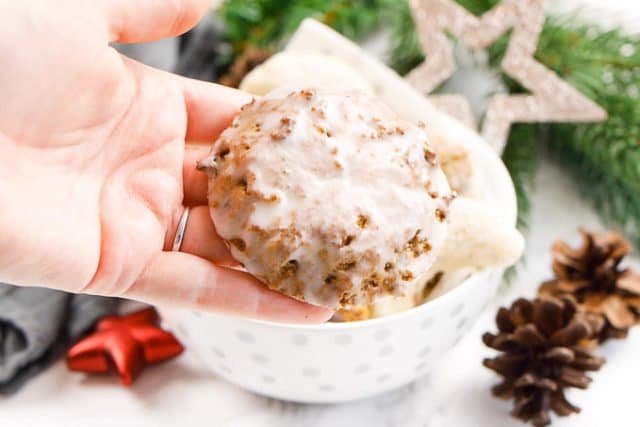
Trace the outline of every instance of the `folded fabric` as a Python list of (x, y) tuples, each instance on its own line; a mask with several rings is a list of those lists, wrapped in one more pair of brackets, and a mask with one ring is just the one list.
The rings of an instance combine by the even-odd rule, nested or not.
[(44, 369), (65, 351), (67, 347), (91, 328), (97, 319), (114, 311), (118, 303), (117, 299), (85, 295), (74, 295), (43, 288), (16, 287), (0, 283), (0, 394), (7, 394), (17, 391), (27, 380)]
[(222, 25), (220, 21), (216, 18), (214, 14), (209, 14), (192, 30), (187, 33), (180, 38), (179, 53), (178, 61), (174, 69), (174, 72), (186, 77), (212, 82), (217, 80), (220, 75), (221, 69), (230, 56), (231, 48), (228, 43), (223, 42), (221, 35)]
[(169, 38), (154, 42), (135, 44), (114, 44), (114, 48), (124, 55), (150, 66), (172, 72), (187, 77), (207, 81), (215, 81), (219, 76), (221, 67), (230, 56), (230, 46), (222, 41), (221, 33), (222, 25), (212, 12), (203, 18), (196, 27), (179, 38)]
[(175, 68), (178, 58), (178, 54), (179, 44), (178, 39), (172, 38), (168, 38), (157, 41), (137, 44), (114, 44), (113, 47), (121, 53), (128, 57), (152, 67), (167, 71), (171, 71)]

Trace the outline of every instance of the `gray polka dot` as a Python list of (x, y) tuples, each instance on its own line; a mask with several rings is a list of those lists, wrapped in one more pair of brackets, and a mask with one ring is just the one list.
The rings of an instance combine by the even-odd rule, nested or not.
[(254, 343), (255, 341), (254, 337), (249, 332), (243, 331), (238, 331), (236, 334), (237, 337), (241, 342), (249, 344)]
[(344, 334), (342, 335), (338, 335), (335, 339), (335, 343), (339, 346), (344, 346), (349, 345), (352, 341), (352, 337), (349, 335)]
[(218, 348), (214, 347), (212, 350), (212, 351), (217, 357), (221, 359), (225, 359), (226, 357), (226, 355)]
[(251, 357), (254, 363), (259, 364), (265, 364), (268, 362), (268, 358), (265, 356), (261, 354), (252, 354)]
[(374, 335), (374, 340), (377, 341), (383, 341), (387, 339), (391, 336), (391, 331), (387, 329), (382, 329), (377, 331)]
[(391, 377), (391, 375), (389, 374), (384, 374), (377, 378), (377, 382), (380, 383), (382, 383), (388, 381)]
[(355, 367), (354, 370), (356, 374), (363, 374), (369, 371), (370, 370), (370, 366), (366, 364), (360, 364)]
[(460, 336), (457, 336), (452, 345), (452, 346), (456, 346), (461, 340), (462, 339), (462, 335), (458, 335)]
[(199, 311), (193, 310), (192, 313), (195, 317), (199, 318), (203, 317), (202, 313)]
[(468, 318), (467, 317), (463, 317), (458, 323), (456, 326), (456, 330), (459, 331), (467, 324), (468, 320)]
[(434, 323), (434, 318), (432, 317), (428, 317), (430, 318), (427, 318), (421, 323), (420, 328), (424, 330), (430, 328)]
[(432, 349), (428, 346), (426, 346), (419, 351), (417, 355), (420, 358), (424, 358), (430, 354), (431, 350)]
[(293, 335), (292, 340), (293, 344), (299, 346), (304, 346), (307, 344), (308, 340), (306, 336), (297, 334), (299, 335)]
[(228, 373), (226, 374), (231, 374), (232, 370), (226, 365), (222, 364), (220, 366), (219, 364), (219, 369), (223, 372)]
[(309, 378), (311, 378), (316, 377), (320, 375), (320, 371), (319, 370), (315, 368), (307, 367), (308, 368), (303, 368), (302, 373), (303, 376)]
[(381, 348), (378, 353), (380, 357), (386, 357), (390, 355), (394, 352), (394, 350), (392, 346), (385, 346)]
[(269, 383), (273, 383), (275, 382), (275, 378), (271, 376), (267, 375), (263, 375), (261, 378), (263, 382)]
[(423, 371), (427, 366), (427, 363), (425, 362), (423, 362), (419, 364), (415, 367), (415, 369), (418, 373), (419, 372)]
[(335, 390), (335, 388), (333, 385), (329, 385), (328, 384), (324, 385), (320, 385), (318, 390), (328, 392)]
[(459, 303), (451, 312), (451, 316), (456, 316), (461, 313), (464, 308), (464, 303)]

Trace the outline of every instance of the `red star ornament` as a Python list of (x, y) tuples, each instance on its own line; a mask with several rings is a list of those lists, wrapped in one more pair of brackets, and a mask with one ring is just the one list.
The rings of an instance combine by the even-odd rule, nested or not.
[(72, 371), (105, 374), (115, 369), (119, 375), (123, 385), (129, 386), (146, 365), (158, 363), (175, 357), (181, 353), (184, 349), (174, 336), (158, 327), (159, 318), (155, 309), (149, 308), (124, 316), (108, 316), (103, 318), (97, 323), (94, 333), (78, 342), (68, 351), (66, 360), (68, 369)]

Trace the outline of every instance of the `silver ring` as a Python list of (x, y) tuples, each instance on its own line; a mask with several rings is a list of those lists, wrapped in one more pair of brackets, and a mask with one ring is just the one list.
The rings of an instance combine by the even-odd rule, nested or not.
[(172, 251), (180, 251), (181, 249), (185, 234), (190, 211), (190, 207), (186, 207), (180, 219), (175, 236), (173, 244)]

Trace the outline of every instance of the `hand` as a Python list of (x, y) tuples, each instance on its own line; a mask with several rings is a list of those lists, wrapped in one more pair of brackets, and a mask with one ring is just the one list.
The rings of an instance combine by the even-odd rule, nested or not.
[[(150, 68), (122, 56), (109, 46), (109, 42), (140, 42), (178, 35), (193, 26), (210, 5), (211, 0), (96, 0), (20, 1), (0, 0), (0, 233), (0, 281), (28, 285), (43, 285), (69, 291), (129, 297), (152, 303), (177, 303), (197, 308), (289, 322), (318, 322), (326, 320), (331, 312), (296, 301), (271, 291), (247, 274), (222, 267), (234, 261), (216, 233), (206, 206), (206, 176), (195, 169), (195, 163), (207, 153), (185, 148), (185, 140), (213, 141), (247, 99), (246, 94), (216, 85), (189, 80)], [(168, 252), (185, 205), (193, 206), (181, 252)]]

